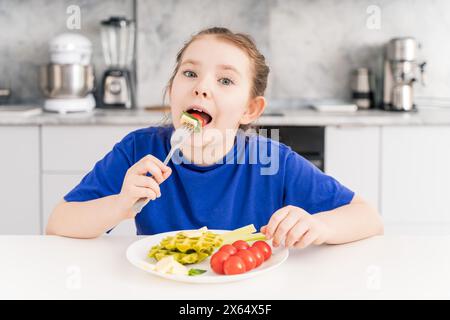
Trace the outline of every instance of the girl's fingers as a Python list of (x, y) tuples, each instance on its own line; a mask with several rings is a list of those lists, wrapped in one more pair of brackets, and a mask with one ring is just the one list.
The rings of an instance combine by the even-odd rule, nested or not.
[(145, 175), (150, 172), (152, 175), (159, 184), (169, 177), (172, 171), (170, 167), (167, 166), (157, 158), (151, 155), (148, 155), (144, 157), (133, 166), (131, 170), (138, 175)]
[(310, 230), (303, 235), (303, 237), (294, 245), (297, 249), (298, 248), (302, 249), (307, 247), (315, 241), (318, 237), (317, 233), (313, 232)]
[(157, 195), (158, 197), (161, 196), (161, 193), (159, 184), (152, 178), (154, 177), (143, 176), (139, 176), (139, 175), (135, 177), (135, 185), (139, 187), (144, 187), (152, 189)]
[(296, 244), (302, 238), (304, 234), (308, 232), (309, 228), (309, 225), (304, 221), (300, 220), (295, 225), (288, 233), (286, 237), (285, 245), (286, 247), (290, 247)]
[(148, 173), (150, 173), (159, 184), (163, 182), (164, 178), (163, 177), (161, 168), (154, 163), (150, 158), (146, 157), (137, 163), (136, 163), (133, 171), (138, 175), (144, 175)]
[(150, 154), (150, 155), (145, 156), (143, 159), (148, 159), (157, 165), (163, 172), (167, 170), (168, 167), (165, 165), (164, 164), (162, 161)]
[(164, 164), (161, 160), (157, 158), (152, 155), (147, 155), (147, 156), (143, 158), (147, 158), (151, 161), (158, 166), (162, 173), (164, 180), (169, 176), (170, 176), (171, 172), (172, 171), (170, 167)]
[(134, 187), (132, 192), (133, 196), (133, 197), (140, 198), (148, 198), (152, 200), (154, 200), (158, 197), (157, 196), (156, 192), (149, 188), (143, 187)]
[(290, 208), (291, 207), (287, 206), (276, 211), (271, 217), (266, 227), (266, 232), (265, 234), (268, 239), (272, 238), (277, 228), (279, 223), (288, 215)]
[(166, 168), (164, 172), (163, 170), (163, 179), (165, 180), (171, 175), (172, 171), (172, 169), (171, 168), (167, 166), (167, 170)]
[(299, 217), (291, 212), (278, 224), (278, 225), (273, 237), (273, 244), (276, 248), (277, 247), (281, 244), (286, 242), (285, 241), (286, 236), (291, 229), (295, 226), (298, 221)]

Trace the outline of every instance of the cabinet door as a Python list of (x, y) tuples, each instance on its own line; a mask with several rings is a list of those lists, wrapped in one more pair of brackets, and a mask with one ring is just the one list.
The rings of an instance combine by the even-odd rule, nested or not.
[(129, 133), (139, 128), (134, 126), (44, 126), (42, 129), (43, 170), (48, 173), (59, 172), (72, 173), (87, 172), (93, 168), (94, 164), (113, 148), (114, 144), (118, 142)]
[[(50, 215), (54, 208), (63, 198), (69, 191), (79, 183), (84, 175), (85, 174), (44, 174), (43, 177), (43, 231), (44, 232)], [(136, 229), (133, 220), (126, 220), (121, 223), (110, 232), (111, 235), (136, 235)]]
[(326, 127), (325, 138), (325, 172), (336, 179), (372, 204), (374, 207), (379, 208), (379, 187), (380, 169), (379, 165), (380, 153), (380, 127), (332, 127)]
[(85, 174), (80, 173), (78, 174), (43, 174), (42, 183), (43, 190), (42, 194), (43, 198), (43, 227), (42, 232), (45, 233), (45, 231), (49, 216), (57, 204), (62, 201), (63, 197), (79, 183), (84, 175)]
[(450, 211), (448, 203), (450, 196), (450, 128), (442, 126), (417, 126), (415, 127), (383, 127), (382, 132), (382, 210), (386, 222), (426, 222), (435, 223), (450, 222)]
[(39, 177), (40, 164), (39, 159), (39, 127), (35, 126), (26, 127), (24, 126), (2, 126), (0, 129), (0, 146), (1, 150), (0, 165), (0, 234), (39, 234), (40, 224)]

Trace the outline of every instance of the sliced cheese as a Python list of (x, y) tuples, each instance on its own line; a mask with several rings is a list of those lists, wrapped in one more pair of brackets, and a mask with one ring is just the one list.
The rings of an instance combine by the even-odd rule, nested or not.
[(201, 237), (203, 233), (204, 233), (208, 230), (206, 226), (196, 230), (192, 230), (182, 231), (181, 234), (189, 238), (196, 238)]
[(179, 275), (186, 275), (188, 274), (188, 270), (185, 266), (181, 264), (176, 261), (175, 260), (175, 264), (173, 265), (170, 273), (172, 274)]
[(163, 273), (168, 273), (171, 271), (173, 264), (173, 262), (176, 262), (173, 256), (167, 256), (158, 261), (155, 268), (155, 271)]
[(155, 271), (163, 273), (174, 274), (186, 274), (188, 273), (188, 269), (183, 265), (176, 261), (173, 256), (168, 256), (158, 261), (155, 267)]

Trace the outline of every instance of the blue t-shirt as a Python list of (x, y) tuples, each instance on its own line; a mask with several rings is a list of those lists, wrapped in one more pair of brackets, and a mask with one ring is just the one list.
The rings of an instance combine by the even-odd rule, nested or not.
[[(209, 166), (199, 166), (187, 162), (179, 151), (168, 164), (172, 170), (171, 176), (160, 185), (161, 197), (149, 202), (135, 218), (137, 234), (142, 235), (185, 229), (194, 229), (206, 226), (211, 229), (233, 229), (253, 223), (257, 229), (267, 224), (273, 213), (284, 206), (291, 205), (300, 207), (312, 214), (333, 209), (350, 203), (355, 194), (330, 176), (326, 175), (309, 162), (286, 145), (261, 136), (237, 134), (233, 148), (219, 162)], [(149, 127), (132, 132), (119, 142), (114, 147), (105, 157), (96, 163), (92, 171), (87, 174), (77, 186), (64, 197), (65, 201), (72, 202), (86, 201), (120, 193), (125, 174), (129, 168), (143, 157), (150, 153), (163, 161), (170, 149), (170, 138), (174, 127)]]

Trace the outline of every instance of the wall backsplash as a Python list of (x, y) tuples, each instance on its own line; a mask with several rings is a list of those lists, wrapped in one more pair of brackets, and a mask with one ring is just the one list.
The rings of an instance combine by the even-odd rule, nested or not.
[(350, 94), (349, 83), (350, 73), (353, 68), (367, 66), (377, 70), (381, 65), (382, 46), (393, 36), (415, 36), (422, 44), (421, 56), (427, 61), (428, 85), (423, 88), (417, 85), (417, 97), (450, 98), (450, 42), (446, 40), (450, 21), (450, 1), (400, 0), (389, 1), (345, 0), (196, 0), (181, 1), (177, 0), (82, 1), (66, 0), (62, 1), (38, 0), (20, 1), (0, 0), (0, 27), (8, 32), (2, 32), (0, 44), (0, 82), (10, 79), (16, 102), (34, 102), (41, 97), (37, 84), (37, 66), (47, 61), (47, 43), (50, 38), (65, 30), (66, 8), (69, 4), (78, 4), (82, 11), (82, 32), (94, 42), (94, 62), (99, 76), (103, 67), (99, 33), (99, 20), (113, 14), (133, 16), (133, 8), (136, 4), (138, 28), (137, 52), (138, 106), (161, 104), (163, 91), (174, 67), (176, 53), (191, 35), (208, 26), (223, 26), (252, 35), (260, 49), (266, 57), (271, 68), (267, 96), (271, 99), (293, 99), (348, 98)]
[(107, 0), (98, 1), (80, 0), (22, 0), (18, 1), (10, 0), (0, 0), (0, 28), (2, 32), (0, 36), (0, 86), (10, 84), (12, 91), (11, 103), (39, 103), (43, 98), (38, 85), (38, 66), (49, 62), (48, 45), (49, 40), (58, 34), (71, 31), (66, 28), (66, 21), (69, 15), (65, 12), (70, 5), (78, 5), (81, 10), (81, 30), (77, 31), (88, 37), (93, 42), (93, 60), (98, 78), (105, 69), (101, 48), (100, 35), (100, 20), (115, 14), (133, 16), (133, 0)]

